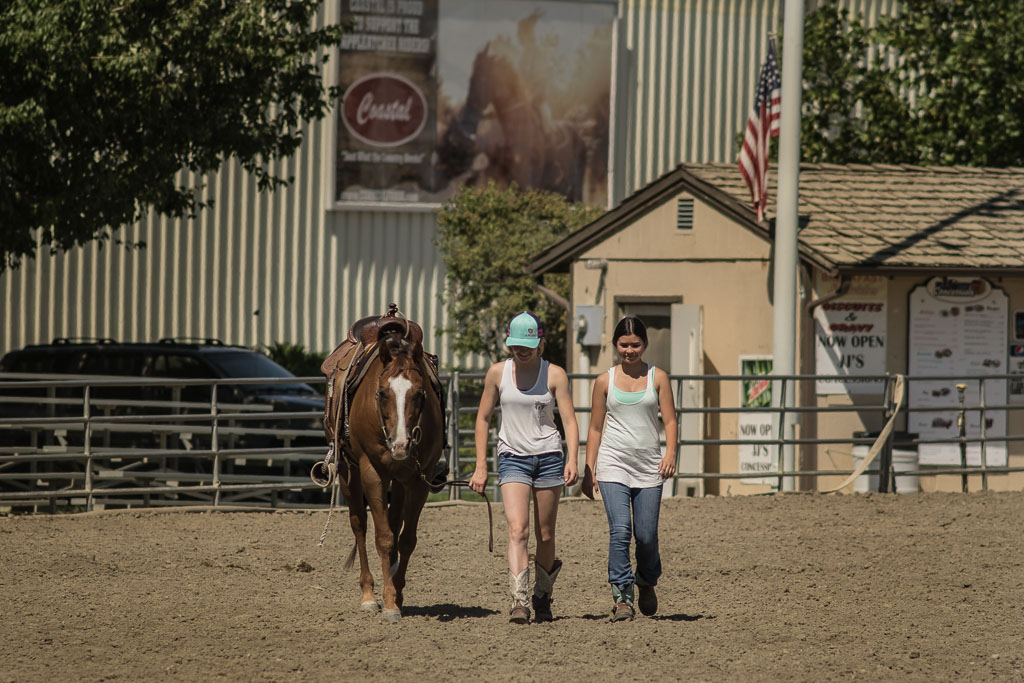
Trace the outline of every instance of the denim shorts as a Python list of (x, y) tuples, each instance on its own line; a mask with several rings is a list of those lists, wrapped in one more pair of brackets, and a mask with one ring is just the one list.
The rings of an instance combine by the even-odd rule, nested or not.
[(564, 477), (564, 460), (562, 451), (555, 451), (536, 455), (518, 455), (507, 452), (499, 454), (498, 464), (499, 486), (508, 483), (525, 483), (534, 488), (547, 488), (563, 486), (565, 482)]

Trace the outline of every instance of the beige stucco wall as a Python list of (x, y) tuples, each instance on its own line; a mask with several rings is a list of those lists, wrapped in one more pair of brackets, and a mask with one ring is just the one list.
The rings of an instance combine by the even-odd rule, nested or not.
[[(572, 265), (572, 305), (600, 305), (604, 313), (601, 346), (584, 349), (573, 339), (569, 364), (571, 372), (602, 372), (615, 362), (611, 344), (611, 333), (622, 312), (619, 302), (623, 296), (634, 302), (643, 299), (658, 303), (679, 302), (703, 307), (704, 375), (738, 375), (740, 355), (772, 355), (772, 326), (770, 251), (767, 241), (743, 228), (697, 199), (694, 203), (694, 227), (690, 232), (676, 229), (676, 200), (672, 199), (581, 255)], [(797, 436), (848, 439), (854, 432), (878, 430), (883, 422), (881, 413), (855, 408), (882, 404), (880, 396), (815, 395), (809, 381), (799, 400), (804, 405), (851, 406), (851, 412), (802, 416)], [(887, 288), (886, 370), (901, 373), (907, 372), (908, 296), (912, 288), (941, 273), (889, 277)], [(814, 374), (813, 328), (804, 305), (832, 292), (815, 290), (808, 270), (804, 268), (797, 367), (802, 374)], [(797, 456), (803, 470), (848, 470), (852, 468), (851, 444), (799, 447)], [(705, 382), (705, 406), (732, 408), (740, 406), (740, 391), (737, 381)], [(709, 472), (738, 473), (737, 446), (705, 446), (704, 469)], [(738, 439), (736, 414), (709, 414), (705, 419), (705, 438)], [(737, 479), (708, 480), (705, 489), (710, 494), (739, 495), (768, 491), (768, 485), (748, 485)], [(1007, 290), (1010, 312), (1024, 307), (1024, 278), (990, 278), (995, 286)], [(922, 490), (960, 490), (960, 475), (920, 477)], [(988, 477), (990, 489), (1024, 489), (1024, 473)], [(838, 485), (845, 476), (804, 477), (800, 487), (821, 490)], [(1024, 433), (1024, 411), (1009, 414), (1008, 433)], [(1009, 443), (1011, 467), (1024, 465), (1024, 444)], [(589, 383), (578, 382), (573, 392), (577, 405), (589, 405)], [(584, 268), (588, 258), (607, 261), (605, 270)], [(970, 490), (981, 490), (980, 477), (971, 477)], [(902, 417), (896, 429), (906, 429)]]
[[(704, 374), (739, 375), (739, 355), (772, 354), (772, 313), (770, 298), (769, 244), (698, 200), (694, 204), (694, 230), (680, 232), (676, 227), (676, 202), (671, 200), (610, 238), (582, 254), (572, 267), (572, 305), (597, 304), (604, 308), (604, 325), (601, 348), (588, 352), (589, 372), (602, 372), (614, 363), (610, 337), (622, 310), (616, 305), (616, 297), (646, 298), (656, 301), (678, 296), (678, 302), (703, 307)], [(736, 381), (705, 384), (706, 405), (738, 407), (740, 390)], [(735, 446), (705, 448), (706, 471), (739, 472)], [(736, 438), (736, 415), (708, 416), (705, 429), (726, 439)], [(706, 492), (738, 494), (762, 492), (768, 487), (745, 485), (734, 479), (722, 482), (708, 481)], [(586, 259), (605, 259), (609, 265), (604, 273), (582, 267)], [(571, 357), (572, 370), (580, 371), (580, 346), (574, 342)], [(589, 404), (589, 396), (575, 389), (577, 403)]]

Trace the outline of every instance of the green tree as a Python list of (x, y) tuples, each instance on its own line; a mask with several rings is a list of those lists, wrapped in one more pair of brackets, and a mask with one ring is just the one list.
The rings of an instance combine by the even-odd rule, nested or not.
[(341, 27), (313, 28), (321, 0), (8, 0), (0, 4), (0, 241), (0, 272), (36, 254), (37, 241), (54, 252), (112, 236), (112, 232), (141, 218), (149, 209), (174, 217), (192, 216), (203, 205), (198, 188), (179, 185), (178, 173), (185, 168), (200, 175), (216, 169), (232, 156), (257, 178), (261, 191), (288, 183), (266, 169), (271, 161), (292, 154), (301, 142), (301, 122), (324, 116), (337, 92), (324, 86), (321, 72), (329, 47), (340, 41)]
[[(497, 360), (505, 356), (504, 343), (507, 322), (518, 312), (528, 310), (539, 316), (545, 325), (545, 357), (564, 365), (566, 354), (566, 310), (537, 289), (537, 281), (523, 271), (532, 256), (600, 215), (602, 210), (568, 202), (562, 195), (537, 190), (521, 191), (514, 186), (504, 190), (491, 182), (486, 188), (464, 187), (440, 211), (437, 243), (446, 267), (446, 305), (451, 325), (443, 330), (454, 335), (453, 349), (458, 353), (476, 353)], [(546, 274), (541, 284), (568, 299), (568, 277), (563, 274)]]
[(806, 18), (804, 46), (804, 82), (802, 124), (802, 156), (805, 161), (843, 163), (910, 163), (926, 165), (1024, 166), (1024, 4), (1017, 0), (900, 0), (898, 16), (881, 17), (874, 28), (866, 27), (862, 18), (840, 10), (835, 0), (827, 0)]

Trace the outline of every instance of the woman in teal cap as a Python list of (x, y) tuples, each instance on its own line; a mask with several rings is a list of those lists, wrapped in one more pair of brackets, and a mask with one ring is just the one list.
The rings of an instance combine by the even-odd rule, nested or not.
[[(505, 342), (512, 357), (491, 366), (487, 373), (475, 425), (476, 468), (468, 484), (472, 490), (482, 494), (488, 481), (487, 441), (491, 418), (496, 405), (501, 405), (501, 423), (498, 436), (498, 473), (508, 530), (509, 587), (513, 598), (509, 622), (525, 624), (531, 620), (527, 605), (530, 577), (528, 554), (530, 497), (535, 500), (534, 519), (537, 538), (534, 568), (536, 577), (532, 600), (534, 621), (552, 621), (551, 602), (553, 586), (562, 564), (555, 556), (555, 528), (561, 487), (577, 482), (578, 428), (565, 369), (543, 360), (543, 325), (531, 312), (521, 312), (509, 323)], [(562, 419), (568, 456), (564, 457), (554, 418), (555, 405)]]

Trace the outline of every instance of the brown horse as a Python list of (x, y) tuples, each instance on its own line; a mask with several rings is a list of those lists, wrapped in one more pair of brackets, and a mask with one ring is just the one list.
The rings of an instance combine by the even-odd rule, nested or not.
[(428, 494), (428, 479), (433, 466), (441, 456), (443, 444), (443, 416), (439, 398), (431, 381), (432, 375), (419, 340), (409, 338), (403, 329), (385, 328), (378, 339), (379, 351), (352, 397), (349, 409), (349, 439), (339, 460), (339, 485), (349, 505), (350, 521), (356, 544), (345, 566), (351, 566), (354, 554), (358, 552), (360, 566), (361, 608), (374, 613), (380, 608), (374, 595), (374, 583), (369, 567), (366, 543), (368, 505), (373, 518), (376, 550), (381, 562), (383, 581), (382, 593), (383, 617), (391, 622), (400, 620), (409, 559), (416, 545), (418, 521)]

